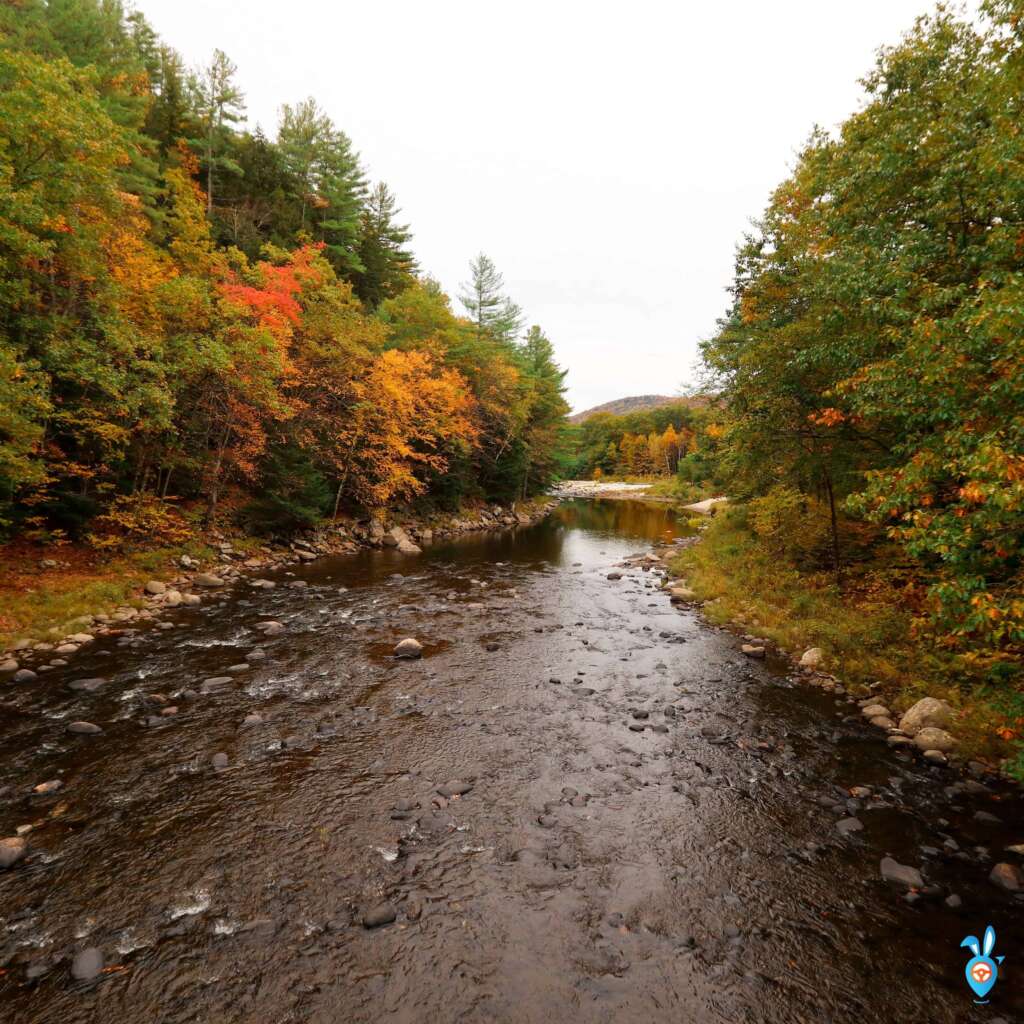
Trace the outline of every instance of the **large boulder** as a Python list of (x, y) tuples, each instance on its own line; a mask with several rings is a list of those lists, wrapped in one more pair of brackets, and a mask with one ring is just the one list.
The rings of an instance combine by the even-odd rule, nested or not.
[(395, 526), (385, 533), (381, 539), (384, 546), (391, 547), (400, 547), (403, 543), (408, 544), (412, 543), (406, 531), (401, 527)]
[(917, 731), (913, 738), (916, 746), (922, 751), (939, 751), (945, 754), (953, 750), (957, 743), (956, 739), (949, 733), (939, 728), (927, 727)]
[(900, 729), (910, 735), (915, 735), (921, 730), (927, 728), (944, 729), (948, 727), (951, 721), (951, 709), (947, 702), (929, 697), (925, 697), (917, 702), (901, 717), (899, 725)]
[(422, 553), (422, 549), (415, 543), (408, 539), (404, 539), (399, 542), (397, 549), (400, 553), (410, 555), (417, 555)]

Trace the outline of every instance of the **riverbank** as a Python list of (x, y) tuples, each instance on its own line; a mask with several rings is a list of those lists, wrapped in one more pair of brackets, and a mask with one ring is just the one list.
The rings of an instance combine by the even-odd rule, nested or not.
[(787, 658), (808, 684), (857, 698), (865, 710), (880, 712), (869, 716), (886, 734), (891, 745), (903, 745), (904, 732), (898, 725), (905, 712), (925, 697), (942, 701), (950, 710), (945, 728), (953, 742), (941, 741), (943, 758), (960, 765), (975, 761), (1018, 781), (1024, 778), (1024, 759), (1018, 738), (1021, 721), (1012, 715), (1022, 698), (1008, 686), (1004, 691), (971, 676), (971, 661), (928, 641), (917, 632), (906, 590), (886, 585), (869, 573), (849, 573), (840, 592), (829, 577), (803, 574), (766, 552), (737, 516), (720, 515), (709, 520), (698, 542), (667, 561), (683, 600), (698, 606), (709, 622), (742, 632), (750, 647)]
[(37, 673), (66, 665), (66, 659), (102, 636), (141, 626), (159, 627), (164, 612), (183, 605), (200, 605), (205, 598), (247, 577), (255, 589), (268, 584), (258, 574), (292, 564), (309, 563), (325, 556), (357, 552), (364, 548), (392, 548), (403, 554), (417, 554), (424, 545), (468, 533), (529, 525), (551, 512), (558, 500), (543, 496), (506, 507), (497, 504), (462, 510), (457, 514), (420, 517), (395, 512), (388, 518), (343, 519), (289, 539), (286, 543), (274, 542), (224, 529), (214, 529), (175, 545), (112, 554), (77, 545), (50, 547), (15, 543), (0, 549), (0, 678), (30, 679)]

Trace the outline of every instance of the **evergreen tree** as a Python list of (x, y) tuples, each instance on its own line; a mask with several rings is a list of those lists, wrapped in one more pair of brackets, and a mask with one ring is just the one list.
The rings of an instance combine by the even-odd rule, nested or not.
[(395, 296), (409, 286), (416, 269), (415, 260), (407, 246), (411, 236), (408, 226), (396, 223), (397, 209), (394, 196), (382, 181), (371, 192), (362, 213), (358, 249), (358, 257), (363, 269), (355, 274), (355, 291), (369, 308), (377, 308), (384, 300)]
[(216, 173), (227, 170), (237, 174), (241, 170), (229, 155), (232, 126), (242, 120), (245, 110), (244, 95), (234, 82), (238, 67), (221, 50), (216, 49), (208, 65), (196, 73), (191, 82), (194, 108), (200, 133), (193, 143), (201, 153), (205, 176), (208, 213), (213, 211)]
[(489, 338), (509, 344), (514, 341), (522, 329), (524, 323), (520, 307), (504, 294), (504, 278), (486, 254), (480, 253), (470, 264), (471, 280), (463, 285), (463, 292), (458, 296), (474, 324), (478, 339)]

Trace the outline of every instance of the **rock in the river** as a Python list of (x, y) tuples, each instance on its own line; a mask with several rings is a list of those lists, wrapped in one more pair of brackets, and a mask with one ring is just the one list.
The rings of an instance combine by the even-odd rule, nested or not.
[(422, 644), (414, 638), (406, 638), (399, 642), (394, 649), (394, 656), (398, 658), (413, 659), (421, 657), (422, 653)]
[(31, 682), (37, 679), (37, 673), (29, 669), (23, 668), (15, 672), (12, 678), (15, 683)]
[(914, 745), (914, 741), (911, 737), (899, 735), (889, 735), (886, 741), (889, 747), (894, 748), (909, 747)]
[(19, 836), (0, 839), (0, 868), (5, 869), (10, 868), (23, 859), (27, 852), (27, 841), (23, 838)]
[(1017, 866), (1002, 861), (994, 866), (989, 877), (990, 882), (1005, 891), (1018, 894), (1024, 887), (1024, 876)]
[(229, 760), (227, 753), (223, 752), (218, 752), (213, 755), (211, 762), (214, 769), (220, 770), (228, 768)]
[(262, 632), (264, 636), (270, 637), (280, 635), (285, 632), (285, 627), (281, 622), (273, 620), (268, 620), (256, 624), (254, 628)]
[(168, 590), (164, 596), (164, 602), (165, 607), (177, 607), (182, 603), (183, 597), (179, 591), (175, 590)]
[(96, 735), (102, 733), (101, 727), (86, 721), (75, 721), (67, 724), (67, 731), (73, 734), (82, 735)]
[(934, 764), (943, 765), (947, 763), (948, 761), (946, 754), (939, 750), (930, 749), (924, 751), (923, 755), (924, 759)]
[(748, 657), (757, 658), (765, 658), (765, 646), (753, 644), (745, 643), (741, 647), (741, 652)]
[(894, 728), (895, 724), (892, 719), (886, 716), (877, 716), (869, 719), (869, 724), (875, 727), (888, 730)]
[(182, 604), (188, 606), (196, 606), (201, 604), (201, 597), (196, 594), (182, 594)]
[(212, 574), (206, 573), (199, 573), (194, 578), (194, 584), (198, 586), (211, 588), (220, 587), (225, 585), (225, 581), (221, 578)]
[(697, 595), (695, 591), (688, 587), (684, 586), (674, 586), (669, 591), (671, 601), (677, 603), (692, 602), (697, 600)]
[(467, 794), (474, 788), (472, 784), (461, 780), (451, 780), (438, 788), (437, 792), (441, 795), (447, 798), (454, 796), (461, 796)]
[(919, 871), (911, 866), (903, 865), (889, 857), (883, 857), (880, 863), (880, 871), (884, 880), (910, 888), (922, 888), (924, 884), (923, 879)]
[(805, 651), (801, 657), (799, 663), (800, 667), (812, 670), (815, 670), (819, 668), (824, 658), (824, 651), (820, 648), (812, 648)]
[(71, 974), (74, 979), (82, 981), (95, 979), (102, 972), (105, 962), (103, 952), (97, 947), (90, 947), (81, 951), (74, 957), (71, 967)]
[(864, 707), (861, 712), (864, 717), (869, 720), (878, 717), (889, 717), (890, 713), (888, 709), (883, 704), (873, 703)]
[(370, 929), (393, 923), (397, 917), (397, 912), (395, 908), (391, 903), (384, 902), (364, 912), (362, 922), (365, 928)]
[(901, 717), (899, 725), (900, 729), (908, 734), (913, 736), (925, 728), (932, 728), (940, 730), (947, 728), (951, 720), (951, 709), (947, 702), (930, 697), (926, 697), (918, 701)]
[(86, 679), (76, 680), (68, 683), (68, 688), (74, 691), (91, 693), (96, 691), (106, 685), (107, 679), (95, 677)]
[(923, 751), (939, 751), (945, 754), (953, 750), (957, 742), (955, 738), (941, 728), (927, 727), (919, 729), (913, 738), (916, 746)]
[(616, 581), (622, 579), (622, 574), (618, 572), (612, 572), (607, 575), (607, 579), (611, 581)]
[(408, 539), (406, 539), (399, 542), (397, 549), (400, 553), (408, 555), (417, 555), (422, 553), (422, 549), (412, 541)]
[(244, 717), (243, 725), (249, 726), (261, 724), (263, 720), (262, 716), (257, 712), (251, 712)]
[(49, 795), (60, 790), (63, 786), (63, 781), (58, 779), (54, 779), (39, 784), (33, 787), (33, 792), (38, 795), (42, 796)]
[(836, 822), (836, 829), (843, 835), (848, 835), (863, 830), (863, 823), (856, 817), (847, 817)]
[(17, 671), (19, 667), (19, 662), (13, 658), (8, 658), (0, 661), (0, 673), (12, 673)]

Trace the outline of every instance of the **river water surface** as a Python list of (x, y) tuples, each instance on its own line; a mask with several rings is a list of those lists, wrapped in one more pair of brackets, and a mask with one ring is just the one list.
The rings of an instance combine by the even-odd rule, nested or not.
[[(575, 501), (533, 527), (435, 545), (418, 558), (370, 551), (279, 573), (275, 590), (239, 588), (208, 608), (176, 612), (175, 628), (146, 634), (134, 647), (105, 637), (66, 668), (3, 694), (0, 836), (32, 823), (30, 858), (0, 878), (0, 1020), (18, 1022), (430, 1022), (944, 1022), (1024, 1020), (1022, 905), (986, 881), (1005, 844), (1024, 842), (1020, 799), (993, 786), (964, 793), (956, 775), (894, 754), (858, 720), (856, 707), (786, 679), (784, 666), (750, 662), (739, 653), (740, 639), (670, 605), (654, 573), (618, 562), (688, 532), (665, 507), (626, 501)], [(992, 923), (1006, 962), (989, 1006), (975, 1007), (964, 981), (960, 939)], [(912, 904), (878, 874), (885, 854), (921, 869), (935, 893)], [(69, 958), (89, 945), (102, 949), (108, 969), (92, 982), (71, 980)], [(421, 661), (395, 661), (391, 648), (406, 635), (424, 642)], [(385, 901), (397, 911), (394, 923), (368, 930), (362, 914)], [(168, 697), (180, 712), (153, 726), (151, 693)], [(100, 724), (100, 736), (70, 736), (63, 727), (77, 718)], [(65, 785), (53, 797), (28, 797), (33, 785), (58, 777)], [(286, 624), (284, 634), (265, 640), (252, 626), (269, 618)], [(72, 691), (67, 684), (91, 676), (108, 680), (94, 692)], [(454, 779), (473, 787), (450, 801), (436, 791)], [(258, 647), (267, 655), (244, 672), (227, 672)], [(853, 814), (864, 829), (844, 838), (835, 822)], [(872, 787), (871, 799), (850, 798), (853, 786)], [(205, 678), (232, 677), (200, 694)]]

